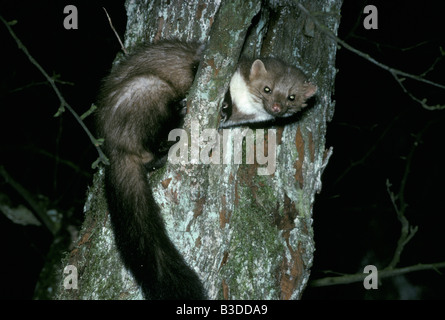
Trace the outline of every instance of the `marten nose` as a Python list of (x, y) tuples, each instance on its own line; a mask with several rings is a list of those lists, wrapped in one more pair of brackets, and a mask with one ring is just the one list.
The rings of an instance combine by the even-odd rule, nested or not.
[(276, 102), (275, 101), (272, 107), (272, 111), (275, 113), (280, 113), (282, 110), (282, 108), (280, 104)]

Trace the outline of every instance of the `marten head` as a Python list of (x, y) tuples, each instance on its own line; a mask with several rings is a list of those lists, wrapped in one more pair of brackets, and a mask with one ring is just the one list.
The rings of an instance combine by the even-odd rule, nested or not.
[(317, 87), (308, 81), (302, 71), (295, 67), (286, 65), (282, 61), (272, 58), (260, 59), (256, 60), (251, 65), (249, 77), (249, 89), (252, 95), (263, 104), (264, 110), (274, 117), (285, 117), (290, 116), (298, 112), (307, 105), (306, 101), (316, 93)]

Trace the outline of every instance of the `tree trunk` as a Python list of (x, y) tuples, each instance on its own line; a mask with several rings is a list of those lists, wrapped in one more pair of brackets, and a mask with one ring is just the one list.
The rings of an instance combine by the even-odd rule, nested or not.
[[(211, 299), (291, 299), (300, 298), (309, 278), (315, 247), (313, 238), (312, 211), (315, 194), (321, 190), (321, 175), (332, 151), (325, 149), (326, 126), (333, 113), (331, 94), (334, 85), (336, 45), (316, 29), (310, 18), (300, 11), (294, 1), (223, 1), (172, 1), (168, 4), (162, 1), (127, 0), (128, 21), (125, 42), (126, 48), (144, 40), (151, 41), (168, 37), (207, 42), (207, 47), (194, 84), (187, 99), (188, 112), (184, 128), (190, 141), (185, 163), (167, 165), (150, 176), (155, 198), (162, 210), (169, 235), (190, 266), (197, 271)], [(221, 130), (218, 135), (206, 135), (204, 129), (217, 128), (220, 106), (241, 53), (252, 56), (268, 55), (278, 57), (301, 68), (318, 87), (315, 105), (304, 113), (299, 121), (285, 126), (270, 127), (263, 135), (263, 129), (244, 131), (240, 129)], [(115, 247), (103, 191), (103, 168), (96, 175), (85, 206), (86, 219), (76, 247), (63, 261), (63, 267), (70, 265), (77, 269), (77, 289), (70, 289), (70, 271), (62, 275), (59, 299), (137, 299), (143, 297), (131, 277), (122, 265)], [(329, 1), (325, 0), (313, 1), (298, 1), (336, 34), (339, 23), (341, 0)], [(256, 139), (256, 160), (253, 164), (245, 163), (251, 149), (238, 152), (236, 140), (240, 133), (246, 133)], [(276, 168), (269, 162), (265, 165), (259, 157), (263, 145), (271, 162), (274, 155), (272, 147), (276, 141)], [(234, 160), (239, 154), (243, 156), (242, 165)], [(247, 137), (242, 148), (250, 147)], [(205, 159), (218, 162), (204, 165)], [(268, 173), (263, 169), (270, 165)]]

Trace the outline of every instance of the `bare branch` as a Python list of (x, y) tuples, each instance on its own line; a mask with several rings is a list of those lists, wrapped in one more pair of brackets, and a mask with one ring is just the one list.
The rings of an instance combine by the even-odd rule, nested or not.
[(33, 65), (40, 71), (52, 88), (56, 94), (60, 102), (60, 106), (58, 111), (54, 116), (58, 116), (65, 111), (66, 107), (75, 118), (87, 134), (99, 154), (99, 159), (93, 163), (93, 167), (98, 164), (99, 161), (105, 164), (108, 164), (108, 159), (102, 151), (100, 147), (100, 141), (95, 138), (86, 126), (85, 124), (79, 116), (74, 110), (67, 102), (59, 90), (53, 77), (50, 77), (48, 74), (41, 66), (31, 55), (26, 47), (16, 35), (10, 26), (10, 25), (0, 14), (0, 19), (6, 27), (10, 34), (17, 44), (19, 49), (23, 51)]
[(324, 33), (338, 44), (350, 51), (365, 59), (379, 67), (391, 73), (402, 87), (403, 91), (409, 95), (413, 100), (421, 104), (424, 109), (431, 110), (441, 110), (445, 109), (445, 105), (430, 106), (426, 104), (426, 99), (421, 100), (417, 98), (407, 90), (401, 83), (401, 77), (409, 78), (419, 82), (425, 83), (429, 85), (437, 87), (445, 90), (445, 85), (436, 83), (432, 81), (425, 79), (421, 76), (410, 74), (400, 70), (393, 68), (382, 63), (378, 61), (372, 57), (368, 54), (361, 51), (353, 47), (346, 42), (339, 38), (330, 30), (320, 23), (317, 18), (308, 11), (304, 6), (297, 2), (297, 6), (308, 16), (312, 19), (315, 25)]
[[(383, 269), (378, 271), (378, 275), (379, 279), (391, 277), (401, 275), (408, 273), (417, 271), (430, 270), (436, 270), (440, 269), (445, 268), (445, 261), (443, 262), (428, 264), (419, 264), (407, 267), (392, 269)], [(320, 279), (310, 281), (309, 285), (313, 287), (332, 286), (330, 285), (348, 284), (363, 281), (367, 274), (363, 273), (358, 273), (354, 274), (350, 274), (341, 276), (327, 277)]]

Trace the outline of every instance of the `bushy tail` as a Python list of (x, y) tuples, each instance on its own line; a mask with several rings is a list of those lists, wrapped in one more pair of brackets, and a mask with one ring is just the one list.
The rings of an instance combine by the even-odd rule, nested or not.
[(126, 267), (130, 270), (141, 287), (146, 299), (206, 299), (205, 292), (197, 274), (189, 267), (168, 237), (159, 208), (155, 202), (148, 181), (145, 169), (141, 159), (134, 156), (124, 155), (120, 157), (113, 157), (111, 165), (106, 167), (105, 184), (108, 203), (111, 219), (115, 234), (116, 243)]

